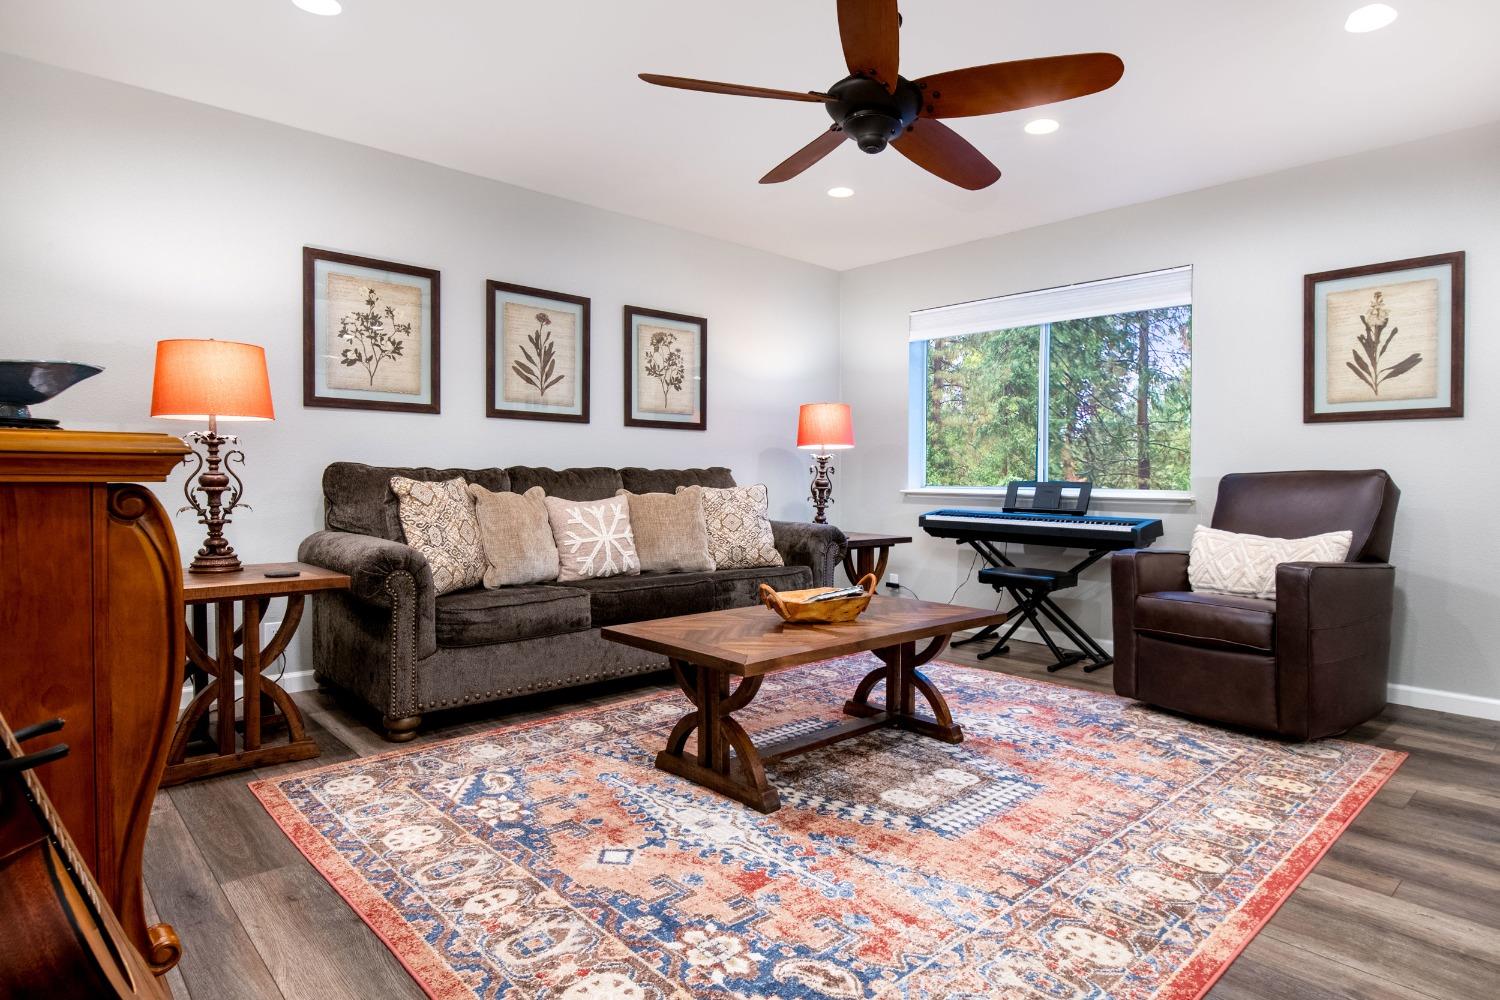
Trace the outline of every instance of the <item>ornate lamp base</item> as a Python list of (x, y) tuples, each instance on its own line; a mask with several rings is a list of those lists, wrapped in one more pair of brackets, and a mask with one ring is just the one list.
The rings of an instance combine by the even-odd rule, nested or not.
[[(217, 417), (210, 416), (208, 433), (193, 432), (182, 439), (195, 449), (193, 455), (198, 464), (183, 487), (188, 503), (177, 512), (197, 511), (199, 522), (207, 527), (207, 537), (187, 570), (192, 573), (225, 573), (239, 571), (242, 567), (240, 559), (224, 535), (224, 525), (230, 522), (230, 513), (242, 504), (243, 482), (229, 465), (230, 460), (244, 463), (244, 452), (239, 449), (237, 436), (217, 434)], [(199, 501), (196, 492), (204, 494), (207, 503)], [(196, 445), (204, 445), (204, 453), (197, 452)], [(226, 491), (230, 494), (227, 503), (222, 502)]]
[(831, 477), (834, 471), (831, 466), (832, 454), (816, 454), (812, 456), (815, 464), (809, 469), (813, 475), (810, 498), (815, 508), (814, 523), (827, 524), (826, 507), (833, 505)]

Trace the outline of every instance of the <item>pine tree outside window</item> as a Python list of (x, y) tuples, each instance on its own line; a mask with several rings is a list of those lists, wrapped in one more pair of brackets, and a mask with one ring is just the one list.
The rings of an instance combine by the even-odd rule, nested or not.
[(913, 486), (997, 488), (1017, 479), (1090, 480), (1097, 490), (1174, 492), (1190, 490), (1191, 398), (1191, 268), (1179, 268), (912, 313), (911, 481)]

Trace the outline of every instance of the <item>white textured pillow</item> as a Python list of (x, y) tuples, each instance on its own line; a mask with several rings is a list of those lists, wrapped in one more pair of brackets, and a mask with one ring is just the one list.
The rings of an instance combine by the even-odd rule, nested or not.
[(475, 586), (481, 582), (486, 567), (479, 526), (463, 478), (435, 482), (419, 481), (397, 476), (390, 479), (390, 487), (398, 501), (398, 512), (406, 543), (427, 558), (438, 595)]
[(701, 494), (710, 555), (717, 569), (781, 566), (784, 562), (774, 543), (774, 535), (768, 516), (768, 489), (762, 484), (726, 488), (716, 488), (697, 486), (677, 487), (677, 494)]
[(547, 496), (544, 500), (559, 559), (558, 582), (565, 582), (619, 575), (639, 575), (640, 567), (629, 516), (629, 505), (626, 497), (616, 497), (594, 501), (576, 501)]
[(1188, 570), (1191, 589), (1200, 592), (1273, 599), (1276, 595), (1276, 569), (1279, 564), (1289, 562), (1341, 562), (1346, 559), (1352, 542), (1352, 531), (1344, 530), (1296, 539), (1286, 539), (1230, 532), (1200, 525), (1195, 528), (1191, 544)]

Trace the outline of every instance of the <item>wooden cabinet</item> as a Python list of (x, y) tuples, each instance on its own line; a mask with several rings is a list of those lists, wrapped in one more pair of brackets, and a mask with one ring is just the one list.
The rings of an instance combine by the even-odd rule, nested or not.
[(180, 559), (168, 514), (140, 481), (164, 481), (188, 450), (177, 438), (162, 434), (25, 430), (0, 430), (0, 711), (16, 728), (60, 716), (67, 722), (62, 732), (27, 743), (30, 752), (61, 741), (72, 748), (68, 757), (39, 769), (38, 775), (123, 927), (158, 975), (175, 965), (181, 948), (170, 926), (145, 924), (141, 867), (144, 838), (178, 708), (184, 657)]

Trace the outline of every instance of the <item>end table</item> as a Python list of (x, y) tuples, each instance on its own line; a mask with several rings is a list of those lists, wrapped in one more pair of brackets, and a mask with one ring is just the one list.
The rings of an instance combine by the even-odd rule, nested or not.
[[(307, 733), (301, 713), (287, 692), (261, 671), (285, 651), (301, 621), (307, 593), (349, 587), (348, 576), (303, 563), (250, 564), (233, 573), (183, 573), (183, 600), (191, 614), (191, 628), (186, 638), (189, 672), (194, 682), (194, 696), (179, 719), (168, 754), (162, 786), (264, 765), (318, 757), (319, 748)], [(287, 603), (279, 628), (269, 642), (261, 644), (261, 626), (271, 599), (285, 596)], [(287, 741), (264, 746), (263, 732), (284, 727)], [(241, 718), (236, 718), (236, 678), (242, 680)], [(215, 625), (210, 643), (207, 608), (215, 607)], [(208, 726), (209, 709), (217, 707), (216, 725)], [(241, 605), (241, 625), (235, 626), (235, 604)], [(266, 576), (295, 571), (296, 576)]]
[(913, 537), (861, 532), (846, 532), (847, 550), (843, 563), (846, 574), (851, 583), (857, 583), (866, 573), (873, 573), (878, 587), (884, 576), (891, 547), (898, 544), (911, 543)]

